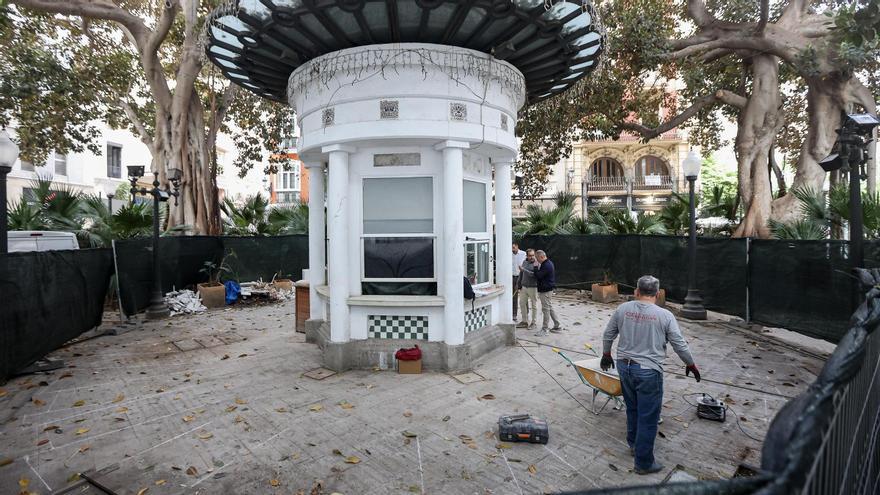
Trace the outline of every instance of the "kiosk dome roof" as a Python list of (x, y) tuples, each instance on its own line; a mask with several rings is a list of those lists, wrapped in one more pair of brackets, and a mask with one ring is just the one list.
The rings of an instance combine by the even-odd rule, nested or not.
[(262, 96), (285, 102), (288, 78), (296, 68), (313, 58), (345, 48), (388, 43), (428, 43), (461, 47), (488, 53), (515, 66), (525, 77), (528, 102), (532, 103), (564, 91), (591, 71), (598, 62), (604, 39), (600, 25), (590, 2), (578, 0), (234, 0), (212, 12), (208, 21), (206, 51), (208, 56), (230, 80)]

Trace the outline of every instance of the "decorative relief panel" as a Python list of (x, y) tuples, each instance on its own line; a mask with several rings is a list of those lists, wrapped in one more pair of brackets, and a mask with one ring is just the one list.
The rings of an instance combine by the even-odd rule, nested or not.
[(456, 121), (467, 121), (467, 108), (466, 104), (462, 103), (450, 103), (450, 119)]
[(392, 154), (377, 154), (373, 155), (374, 167), (408, 166), (421, 166), (421, 155), (418, 153), (394, 153)]
[(501, 129), (505, 131), (508, 131), (508, 117), (507, 115), (502, 113), (501, 116)]
[(380, 108), (380, 119), (399, 119), (399, 101), (395, 100), (382, 100), (379, 102)]
[(335, 108), (325, 108), (322, 113), (322, 123), (324, 127), (330, 126), (335, 123)]

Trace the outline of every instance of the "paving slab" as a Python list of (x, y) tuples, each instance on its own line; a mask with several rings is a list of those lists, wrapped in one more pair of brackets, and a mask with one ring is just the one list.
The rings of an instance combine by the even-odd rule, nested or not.
[[(20, 479), (27, 478), (31, 492), (46, 493), (68, 486), (74, 473), (119, 466), (101, 477), (118, 494), (134, 494), (147, 487), (149, 495), (179, 493), (307, 493), (320, 484), (317, 493), (366, 494), (499, 494), (542, 493), (660, 482), (677, 466), (700, 478), (730, 477), (740, 463), (760, 464), (761, 441), (775, 412), (814, 380), (824, 361), (822, 352), (800, 352), (790, 344), (734, 328), (722, 321), (680, 322), (704, 377), (700, 384), (684, 376), (684, 367), (672, 352), (666, 361), (662, 435), (656, 442), (656, 455), (669, 469), (643, 478), (634, 474), (625, 438), (625, 413), (607, 408), (600, 416), (588, 412), (592, 394), (553, 347), (581, 359), (592, 355), (586, 344), (600, 350), (602, 332), (615, 304), (592, 304), (577, 292), (560, 292), (559, 314), (566, 331), (538, 338), (521, 328), (516, 333), (529, 348), (514, 346), (496, 350), (477, 363), (472, 374), (482, 379), (464, 381), (442, 372), (403, 376), (391, 371), (358, 370), (312, 379), (305, 375), (321, 367), (321, 351), (294, 330), (293, 301), (268, 306), (221, 309), (144, 324), (124, 335), (100, 337), (70, 345), (49, 355), (64, 360), (67, 367), (44, 374), (16, 377), (0, 389), (0, 493), (18, 493)], [(499, 415), (528, 412), (549, 421), (551, 441), (546, 445), (500, 443), (494, 434)], [(734, 407), (726, 424), (698, 420), (690, 403), (703, 391), (723, 399)], [(177, 346), (183, 341), (204, 344), (185, 351)], [(99, 493), (80, 486), (75, 493)]]

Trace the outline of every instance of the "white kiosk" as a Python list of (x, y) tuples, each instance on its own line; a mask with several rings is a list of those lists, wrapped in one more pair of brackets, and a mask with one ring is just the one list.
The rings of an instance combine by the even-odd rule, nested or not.
[[(582, 2), (504, 1), (462, 2), (440, 0), (300, 2), (296, 0), (243, 0), (213, 15), (207, 52), (232, 80), (268, 98), (285, 98), (296, 111), (301, 132), (299, 153), (309, 170), (310, 243), (309, 248), (310, 318), (306, 324), (307, 339), (323, 347), (325, 367), (333, 369), (393, 367), (395, 350), (419, 344), (426, 369), (467, 370), (478, 356), (515, 341), (512, 317), (512, 268), (511, 167), (518, 149), (514, 129), (518, 112), (528, 100), (544, 99), (569, 87), (593, 65), (602, 42), (590, 6)], [(464, 277), (471, 280), (477, 296), (472, 302), (463, 298)], [(284, 75), (283, 86), (267, 62), (273, 52), (281, 66), (273, 69)], [(502, 51), (511, 62), (499, 60)]]

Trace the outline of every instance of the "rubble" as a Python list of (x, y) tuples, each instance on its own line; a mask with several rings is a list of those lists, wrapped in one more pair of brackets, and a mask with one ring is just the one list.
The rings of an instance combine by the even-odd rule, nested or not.
[(171, 311), (172, 316), (179, 314), (192, 314), (204, 312), (207, 308), (202, 304), (199, 295), (192, 290), (184, 289), (184, 290), (168, 292), (165, 296), (165, 301)]

